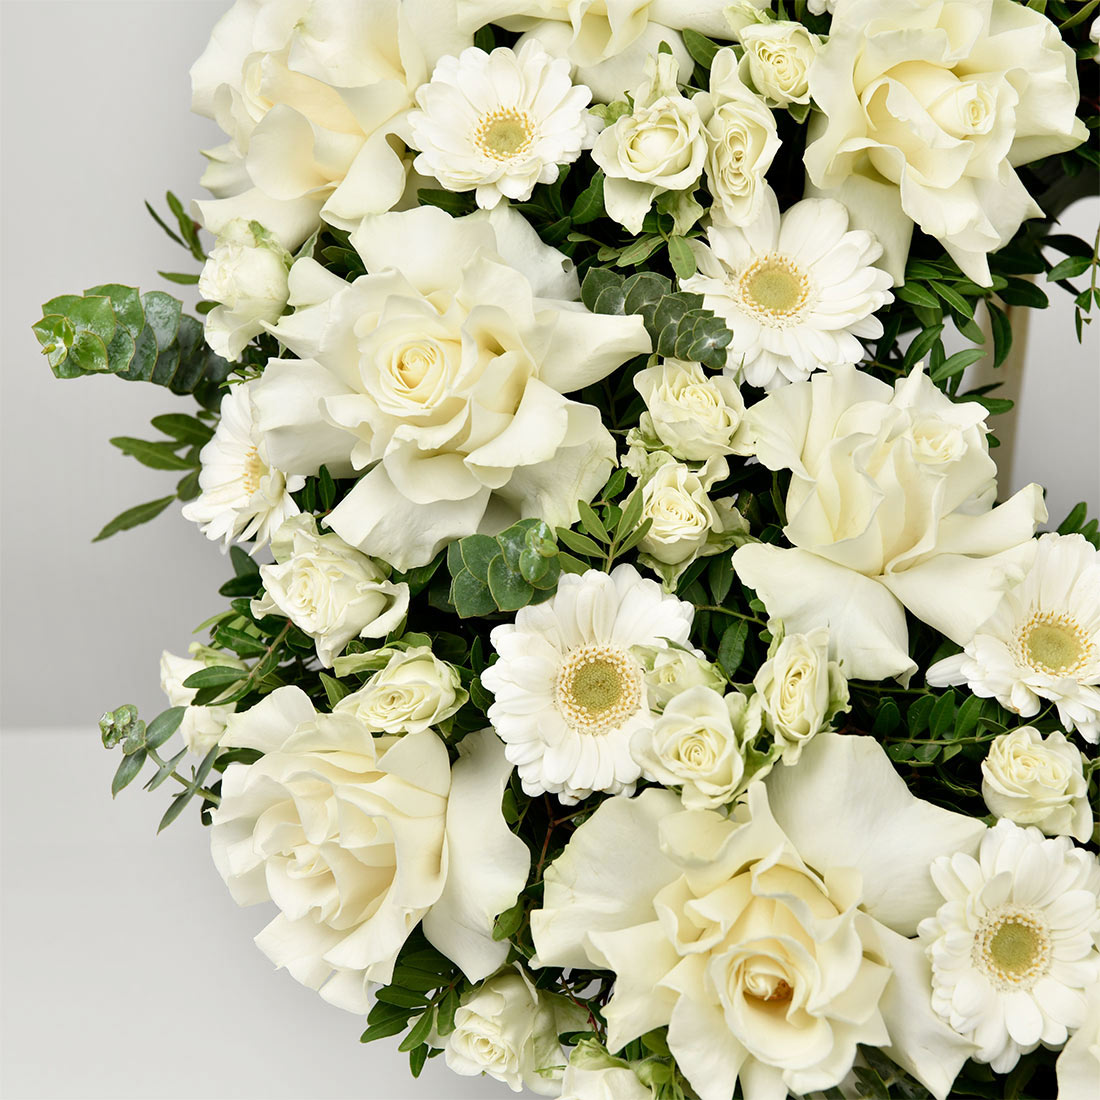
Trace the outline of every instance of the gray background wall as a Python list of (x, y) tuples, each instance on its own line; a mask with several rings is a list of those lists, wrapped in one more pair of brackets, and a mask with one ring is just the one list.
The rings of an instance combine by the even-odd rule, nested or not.
[[(189, 256), (166, 238), (142, 210), (145, 197), (160, 207), (166, 187), (189, 200), (204, 166), (197, 149), (219, 141), (214, 125), (190, 115), (187, 71), (226, 4), (216, 0), (2, 0), (2, 95), (2, 471), (0, 511), (4, 854), (4, 1095), (10, 1097), (186, 1097), (503, 1096), (492, 1082), (464, 1081), (439, 1072), (417, 1087), (393, 1047), (357, 1048), (358, 1023), (272, 970), (248, 941), (268, 916), (234, 908), (209, 862), (202, 831), (186, 820), (154, 840), (162, 799), (132, 789), (111, 804), (107, 792), (115, 762), (95, 743), (95, 722), (102, 710), (130, 700), (151, 715), (161, 706), (157, 665), (162, 647), (184, 652), (194, 626), (219, 606), (216, 588), (228, 575), (228, 561), (173, 509), (149, 525), (94, 546), (89, 541), (104, 522), (127, 507), (171, 492), (172, 475), (145, 469), (107, 444), (110, 435), (141, 435), (151, 416), (187, 406), (156, 387), (92, 379), (54, 381), (29, 329), (47, 298), (108, 280), (171, 290), (155, 270), (189, 270)], [(1100, 379), (1097, 322), (1081, 348), (1073, 336), (1071, 303), (1056, 289), (1053, 309), (1032, 315), (1014, 462), (1002, 475), (1012, 490), (1033, 479), (1046, 485), (1055, 522), (1080, 498), (1100, 507)], [(1068, 213), (1066, 228), (1092, 239), (1100, 203), (1090, 199)]]

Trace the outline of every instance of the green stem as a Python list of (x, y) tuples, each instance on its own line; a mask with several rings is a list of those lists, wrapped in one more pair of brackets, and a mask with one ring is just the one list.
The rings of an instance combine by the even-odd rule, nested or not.
[[(220, 805), (220, 796), (207, 788), (200, 787), (195, 789), (196, 792), (215, 805)], [(154, 748), (146, 746), (146, 751), (148, 756), (158, 768), (164, 767), (167, 762), (162, 759)], [(186, 788), (191, 786), (190, 781), (180, 775), (173, 769), (169, 775)]]
[(756, 616), (736, 611), (732, 609), (714, 605), (698, 605), (695, 611), (710, 611), (738, 618), (750, 622), (756, 623), (763, 627), (767, 627), (767, 621)]

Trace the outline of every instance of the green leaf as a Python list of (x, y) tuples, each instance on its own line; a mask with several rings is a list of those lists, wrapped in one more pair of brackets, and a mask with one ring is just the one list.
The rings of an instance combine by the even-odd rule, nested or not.
[(184, 285), (194, 285), (198, 283), (200, 275), (191, 273), (183, 273), (162, 271), (158, 270), (158, 274), (167, 281), (175, 284)]
[(953, 288), (943, 283), (934, 281), (929, 283), (937, 295), (965, 317), (972, 318), (974, 314), (973, 306)]
[(201, 446), (210, 440), (214, 433), (214, 429), (195, 417), (174, 413), (154, 417), (151, 422), (153, 427), (164, 434), (180, 441)]
[(589, 223), (604, 215), (604, 174), (602, 169), (597, 169), (589, 185), (580, 194), (574, 204), (570, 216), (574, 224), (581, 225)]
[(520, 573), (511, 571), (502, 553), (498, 555), (489, 565), (488, 574), (488, 582), (489, 590), (497, 608), (502, 611), (516, 611), (530, 603), (533, 596), (533, 589)]
[(717, 656), (719, 666), (728, 678), (732, 679), (742, 662), (749, 630), (747, 622), (740, 620), (727, 628), (722, 636)]
[(108, 538), (121, 531), (130, 529), (153, 519), (162, 512), (176, 499), (175, 494), (135, 506), (121, 513), (104, 526), (92, 541), (97, 542)]
[(419, 1077), (423, 1069), (429, 1055), (429, 1046), (425, 1043), (422, 1044), (409, 1051), (410, 1070), (411, 1076), (415, 1079)]
[(896, 297), (911, 304), (928, 308), (937, 309), (941, 308), (939, 302), (934, 294), (918, 283), (907, 283), (895, 290)]
[(522, 898), (512, 906), (499, 915), (494, 922), (492, 937), (493, 941), (504, 941), (515, 935), (523, 923), (525, 911), (525, 903)]
[(695, 256), (685, 238), (681, 236), (672, 236), (668, 242), (668, 252), (670, 262), (675, 273), (679, 279), (689, 279), (696, 273), (697, 268)]
[(116, 797), (118, 793), (131, 783), (141, 771), (147, 758), (146, 750), (142, 749), (130, 755), (123, 755), (112, 781), (111, 788), (112, 797)]
[(129, 437), (112, 437), (109, 442), (125, 454), (135, 458), (144, 465), (155, 469), (176, 470), (185, 470), (193, 468), (193, 462), (176, 454), (172, 444), (151, 442)]
[(163, 762), (154, 774), (144, 786), (145, 791), (154, 791), (170, 778), (179, 764), (187, 754), (188, 750), (184, 746), (174, 756)]
[(708, 571), (708, 580), (715, 605), (721, 606), (730, 590), (734, 576), (731, 555), (727, 553), (723, 553), (716, 556)]
[(603, 558), (604, 551), (591, 539), (584, 535), (566, 528), (557, 528), (557, 534), (558, 540), (576, 553), (595, 558)]
[(940, 337), (944, 328), (943, 324), (936, 324), (919, 333), (912, 341), (904, 356), (902, 366), (907, 373), (925, 356)]
[(958, 709), (952, 734), (955, 739), (962, 739), (972, 735), (977, 726), (983, 699), (976, 696), (969, 696)]
[(1000, 367), (1005, 361), (1012, 347), (1013, 335), (1011, 324), (1006, 314), (998, 307), (990, 303), (988, 307), (991, 328), (994, 340), (994, 367)]
[(933, 382), (940, 382), (961, 373), (968, 367), (984, 357), (986, 353), (983, 348), (971, 348), (962, 350), (953, 354), (931, 371), (929, 376)]
[(477, 206), (472, 195), (467, 193), (460, 194), (445, 190), (422, 188), (417, 191), (418, 201), (421, 206), (428, 205), (437, 207), (457, 217), (472, 213)]
[(497, 611), (497, 606), (488, 587), (465, 568), (453, 580), (451, 590), (451, 599), (460, 618), (481, 617), (489, 615)]
[(458, 546), (462, 561), (466, 569), (479, 581), (484, 584), (488, 584), (488, 573), (490, 562), (501, 554), (501, 548), (498, 542), (488, 535), (475, 534), (459, 540)]
[(156, 749), (170, 738), (180, 726), (186, 710), (184, 706), (176, 706), (165, 710), (148, 724), (145, 740), (149, 748)]
[(1087, 518), (1088, 506), (1086, 502), (1079, 502), (1057, 528), (1057, 533), (1062, 535), (1074, 533), (1080, 530)]
[(684, 44), (693, 60), (703, 67), (709, 69), (719, 48), (718, 44), (705, 36), (688, 28), (681, 31)]
[(330, 708), (334, 708), (339, 701), (351, 693), (351, 689), (348, 685), (337, 679), (322, 672), (318, 675), (325, 689), (327, 700)]
[(591, 505), (579, 499), (578, 503), (579, 521), (584, 531), (598, 541), (607, 543), (611, 541), (608, 531)]
[(663, 244), (663, 240), (660, 236), (654, 235), (652, 236), (643, 236), (635, 240), (621, 252), (616, 262), (617, 266), (636, 266), (644, 261)]
[(929, 722), (929, 730), (932, 738), (939, 740), (945, 739), (948, 733), (953, 730), (955, 719), (955, 693), (953, 689), (949, 689), (946, 693), (937, 699), (931, 711)]
[(220, 647), (236, 652), (240, 657), (251, 657), (260, 656), (266, 653), (268, 648), (267, 644), (256, 636), (245, 631), (222, 625), (218, 627), (214, 635), (214, 639)]
[(1048, 274), (1047, 278), (1049, 282), (1054, 282), (1075, 277), (1082, 274), (1092, 266), (1092, 256), (1070, 256), (1055, 265)]
[(419, 992), (413, 992), (394, 986), (382, 986), (375, 991), (376, 1001), (401, 1007), (421, 1010), (431, 1003), (428, 997)]
[(248, 670), (226, 666), (213, 666), (193, 672), (183, 683), (184, 687), (197, 689), (208, 688), (220, 688), (237, 682), (248, 675)]
[(230, 559), (236, 576), (254, 578), (259, 574), (259, 564), (240, 546), (235, 545), (230, 547)]
[(193, 796), (193, 792), (184, 790), (175, 796), (159, 822), (157, 830), (158, 834), (166, 828), (177, 819)]
[(360, 1037), (360, 1043), (367, 1043), (399, 1034), (404, 1031), (407, 1024), (407, 1017), (401, 1017), (370, 1024)]
[(403, 1052), (408, 1052), (426, 1042), (431, 1032), (434, 1016), (434, 1010), (430, 1009), (419, 1018), (399, 1045), (398, 1049)]

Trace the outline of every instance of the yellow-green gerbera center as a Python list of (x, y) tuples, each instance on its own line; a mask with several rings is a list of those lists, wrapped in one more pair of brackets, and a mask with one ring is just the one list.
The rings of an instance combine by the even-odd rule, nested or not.
[(788, 322), (803, 309), (809, 299), (810, 283), (808, 278), (792, 260), (780, 254), (770, 253), (754, 262), (740, 277), (739, 286), (742, 302), (755, 316), (766, 324), (780, 326)]
[(638, 709), (642, 698), (642, 685), (640, 669), (636, 661), (624, 651), (606, 645), (585, 645), (569, 653), (558, 674), (556, 689), (556, 701), (559, 709), (570, 726), (580, 732), (598, 735), (620, 725)]
[(476, 145), (482, 153), (496, 160), (508, 160), (523, 154), (529, 149), (535, 138), (535, 127), (530, 115), (515, 108), (501, 108), (488, 113), (478, 121), (474, 139)]
[(1033, 669), (1053, 675), (1068, 676), (1079, 670), (1088, 659), (1092, 648), (1091, 642), (1083, 628), (1072, 618), (1063, 614), (1035, 613), (1018, 634), (1018, 650), (1023, 661)]
[(975, 939), (972, 957), (975, 964), (990, 980), (995, 987), (1003, 990), (1029, 988), (1049, 970), (1051, 962), (1051, 940), (1047, 924), (1038, 913), (1017, 907), (1005, 907), (988, 916), (979, 928)]

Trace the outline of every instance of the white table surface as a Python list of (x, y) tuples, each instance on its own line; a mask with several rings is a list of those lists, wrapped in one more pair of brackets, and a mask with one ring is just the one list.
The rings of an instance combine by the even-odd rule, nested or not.
[(2, 1035), (0, 1093), (6, 1100), (277, 1100), (397, 1100), (498, 1100), (515, 1095), (495, 1080), (454, 1076), (440, 1058), (429, 1062), (418, 1082), (413, 1080), (395, 1038), (360, 1046), (363, 1019), (334, 1008), (271, 964), (250, 941), (275, 911), (273, 905), (240, 909), (233, 903), (210, 859), (207, 832), (189, 810), (158, 837), (154, 830), (168, 799), (166, 791), (144, 792), (136, 783), (112, 802), (109, 787), (119, 756), (102, 748), (95, 727), (81, 730), (6, 730), (0, 740), (2, 756)]

